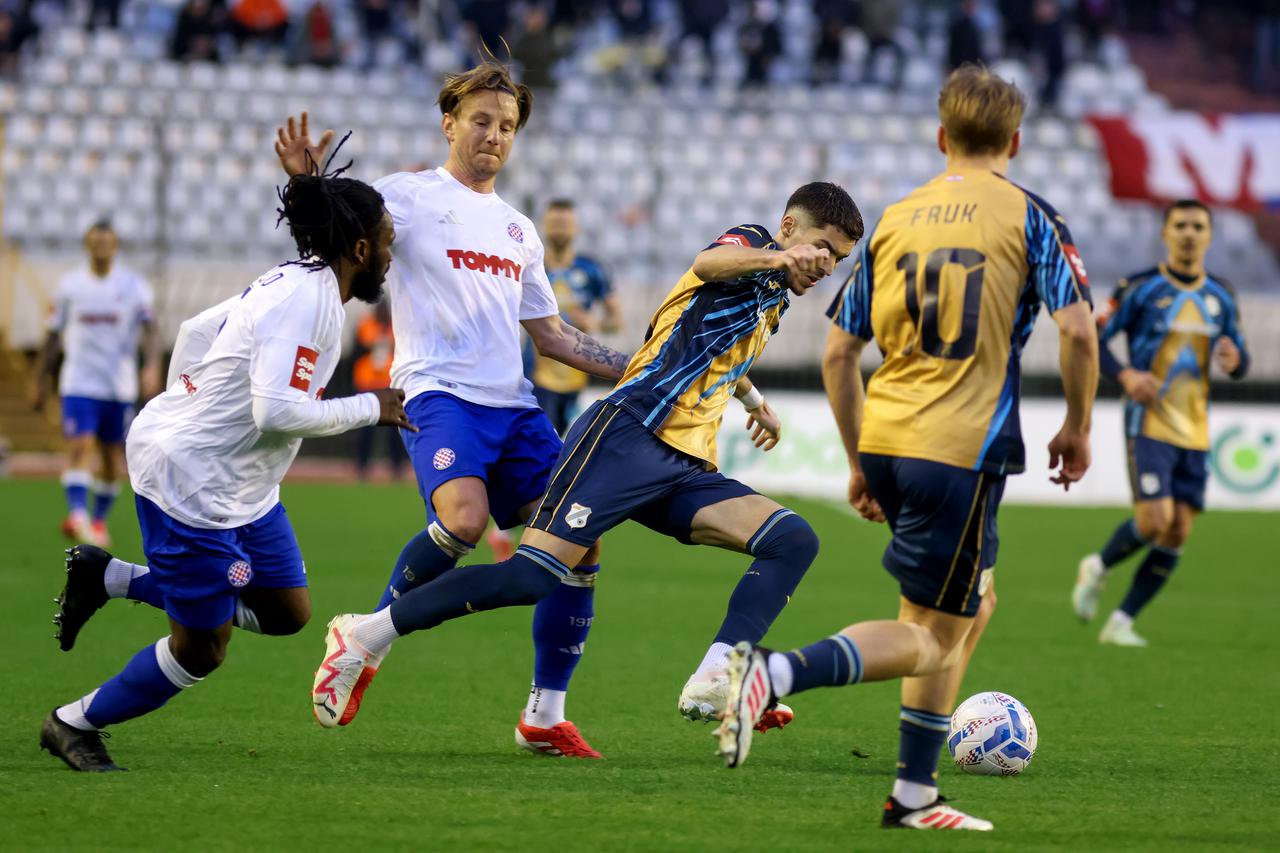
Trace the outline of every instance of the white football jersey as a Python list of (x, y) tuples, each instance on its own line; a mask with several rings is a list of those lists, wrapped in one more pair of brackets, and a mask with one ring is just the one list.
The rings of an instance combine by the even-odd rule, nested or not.
[(558, 306), (544, 269), (544, 249), (531, 221), (493, 193), (478, 193), (460, 183), (442, 167), (428, 172), (394, 174), (375, 182), (397, 229), (387, 283), (396, 342), (392, 371), (392, 386), (404, 389), (407, 399), (428, 391), (444, 391), (476, 404), (497, 407), (536, 407), (531, 384), (523, 374), (519, 321), (558, 315)]
[(165, 387), (171, 386), (176, 382), (192, 367), (202, 360), (214, 341), (232, 307), (241, 300), (241, 295), (236, 295), (221, 302), (182, 323), (174, 343)]
[(253, 397), (292, 401), (320, 397), (340, 358), (341, 334), (345, 315), (336, 276), (328, 266), (314, 271), (297, 265), (281, 265), (264, 274), (234, 303), (203, 358), (186, 369), (166, 391), (149, 402), (133, 421), (125, 445), (132, 488), (178, 521), (200, 528), (229, 528), (243, 526), (265, 515), (278, 501), (279, 486), (303, 439), (259, 430), (253, 416)]
[(60, 280), (48, 325), (49, 329), (61, 334), (64, 357), (59, 380), (59, 393), (64, 396), (76, 396), (109, 401), (134, 403), (138, 396), (138, 351), (142, 325), (153, 318), (153, 297), (151, 289), (137, 273), (115, 262), (106, 278), (94, 275), (87, 265), (67, 274)]

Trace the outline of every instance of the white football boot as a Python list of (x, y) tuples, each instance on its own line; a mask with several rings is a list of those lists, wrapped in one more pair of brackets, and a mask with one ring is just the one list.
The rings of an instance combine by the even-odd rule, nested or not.
[(961, 830), (990, 831), (994, 828), (991, 822), (968, 815), (946, 804), (941, 797), (933, 803), (920, 809), (909, 809), (891, 797), (885, 805), (881, 824), (883, 828), (900, 828), (924, 830)]
[(371, 661), (371, 656), (351, 638), (352, 630), (362, 617), (355, 614), (342, 614), (335, 617), (328, 623), (326, 637), (326, 655), (315, 675), (312, 694), (314, 715), (321, 726), (330, 728), (347, 724), (358, 708), (358, 703), (352, 707), (349, 702), (362, 674)]
[[(721, 720), (728, 702), (729, 678), (727, 673), (713, 675), (703, 680), (695, 680), (694, 676), (684, 685), (678, 701), (678, 711), (688, 721), (705, 723)], [(776, 703), (765, 711), (756, 725), (756, 731), (763, 732), (773, 728), (781, 729), (794, 720), (794, 710), (782, 703)]]
[(774, 699), (766, 655), (763, 651), (744, 641), (737, 644), (730, 653), (728, 675), (729, 687), (726, 705), (721, 724), (716, 733), (719, 743), (718, 753), (723, 757), (726, 767), (733, 768), (741, 766), (748, 756), (755, 727)]
[(1098, 603), (1105, 584), (1107, 572), (1100, 556), (1096, 553), (1085, 556), (1079, 563), (1077, 577), (1071, 596), (1072, 605), (1077, 617), (1084, 622), (1089, 622), (1096, 616)]
[(1125, 647), (1142, 648), (1148, 646), (1148, 641), (1133, 630), (1133, 620), (1122, 614), (1113, 613), (1104, 627), (1098, 638), (1099, 643)]

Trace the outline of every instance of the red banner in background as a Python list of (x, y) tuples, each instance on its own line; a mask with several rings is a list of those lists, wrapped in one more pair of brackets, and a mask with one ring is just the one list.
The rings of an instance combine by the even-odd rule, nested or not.
[(1264, 204), (1280, 204), (1280, 114), (1212, 115), (1184, 112), (1171, 112), (1132, 116), (1092, 116), (1088, 119), (1098, 132), (1111, 168), (1111, 189), (1115, 198), (1161, 202), (1179, 198), (1197, 198), (1208, 204), (1230, 206), (1252, 211)]

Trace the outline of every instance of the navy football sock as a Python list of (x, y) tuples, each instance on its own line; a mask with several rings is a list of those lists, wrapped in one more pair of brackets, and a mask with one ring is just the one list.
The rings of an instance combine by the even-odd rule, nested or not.
[(474, 547), (474, 543), (468, 543), (453, 534), (437, 519), (432, 519), (427, 528), (416, 535), (405, 545), (397, 560), (389, 581), (374, 610), (381, 610), (411, 590), (434, 580), (454, 566), (458, 560), (467, 555)]
[(1153, 545), (1140, 565), (1128, 591), (1118, 609), (1132, 617), (1136, 617), (1165, 584), (1178, 563), (1180, 551)]
[(898, 779), (926, 786), (936, 786), (938, 762), (941, 748), (945, 744), (950, 725), (950, 717), (944, 714), (902, 706), (900, 713), (900, 743), (897, 775)]
[(756, 558), (740, 580), (729, 601), (727, 614), (714, 640), (731, 645), (744, 640), (754, 644), (760, 641), (785, 606), (818, 552), (819, 544), (817, 536), (805, 520), (790, 510), (780, 509), (770, 516), (748, 543), (748, 550)]
[(132, 719), (158, 709), (183, 689), (201, 680), (189, 674), (175, 659), (169, 647), (169, 636), (137, 653), (120, 673), (80, 700), (58, 709), (58, 715), (64, 722), (81, 729), (98, 728)]
[(1118, 526), (1100, 553), (1101, 559), (1105, 567), (1109, 569), (1149, 544), (1138, 532), (1135, 519), (1130, 518)]
[(791, 665), (792, 681), (785, 693), (789, 695), (818, 687), (851, 685), (860, 682), (863, 674), (862, 658), (859, 649), (852, 639), (841, 634), (837, 635), (783, 655)]
[(564, 579), (550, 595), (538, 602), (534, 613), (532, 631), (535, 649), (534, 686), (564, 692), (581, 657), (594, 616), (594, 585), (600, 565), (578, 567)]
[(511, 559), (499, 564), (465, 566), (445, 573), (433, 581), (408, 592), (390, 605), (391, 620), (396, 633), (400, 635), (431, 628), (441, 623), (467, 614), (504, 607), (532, 605), (553, 593), (570, 569), (553, 556), (535, 548), (521, 545)]

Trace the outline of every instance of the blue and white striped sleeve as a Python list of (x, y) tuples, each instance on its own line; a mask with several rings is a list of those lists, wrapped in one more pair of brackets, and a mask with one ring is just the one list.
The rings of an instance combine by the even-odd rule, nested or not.
[(854, 258), (854, 267), (850, 276), (828, 309), (827, 314), (839, 328), (867, 342), (873, 339), (871, 317), (874, 257), (870, 248), (874, 232), (863, 241)]
[(1064, 220), (1051, 206), (1027, 192), (1026, 237), (1026, 248), (1031, 280), (1039, 297), (1051, 314), (1068, 306), (1082, 301), (1093, 305), (1085, 267)]

